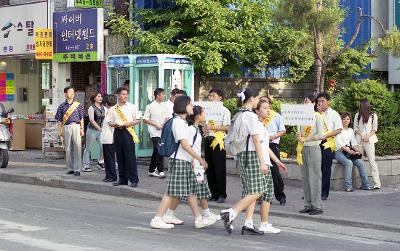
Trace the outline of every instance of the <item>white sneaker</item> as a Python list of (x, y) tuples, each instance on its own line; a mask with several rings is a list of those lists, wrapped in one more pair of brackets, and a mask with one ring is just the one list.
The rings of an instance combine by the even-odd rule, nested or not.
[(160, 178), (162, 179), (166, 177), (165, 173), (164, 172), (160, 172), (159, 175)]
[(271, 233), (276, 234), (281, 232), (281, 230), (276, 228), (271, 225), (273, 224), (267, 224), (265, 225), (261, 225), (259, 229), (258, 230), (263, 232), (266, 233)]
[(212, 219), (216, 221), (217, 221), (221, 220), (221, 216), (219, 215), (213, 214), (211, 211), (207, 216), (203, 216), (203, 218)]
[(199, 229), (202, 228), (209, 226), (210, 226), (216, 223), (215, 219), (210, 220), (210, 221), (204, 218), (203, 218), (199, 221), (195, 221), (195, 228)]
[(162, 219), (165, 223), (169, 224), (178, 225), (182, 225), (184, 222), (176, 217), (175, 215), (164, 215)]
[(203, 220), (204, 224), (209, 225), (211, 225), (217, 222), (218, 221), (216, 217), (211, 215), (207, 216), (203, 216)]
[(159, 174), (155, 171), (153, 172), (148, 172), (148, 175), (151, 177), (159, 177)]
[(174, 225), (172, 224), (168, 224), (164, 222), (161, 218), (153, 218), (150, 223), (150, 225), (152, 228), (159, 229), (170, 229), (174, 228)]

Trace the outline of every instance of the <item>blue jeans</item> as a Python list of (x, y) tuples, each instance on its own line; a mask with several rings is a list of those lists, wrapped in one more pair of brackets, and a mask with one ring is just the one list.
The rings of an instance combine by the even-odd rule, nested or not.
[(89, 128), (88, 128), (86, 132), (86, 145), (83, 156), (83, 166), (84, 168), (88, 168), (90, 165), (90, 157), (91, 151), (95, 142), (97, 141), (100, 146), (100, 156), (99, 160), (101, 160), (103, 159), (103, 155), (102, 146), (100, 142), (100, 138), (101, 132), (97, 130)]
[(347, 158), (341, 150), (337, 151), (336, 150), (335, 156), (336, 160), (338, 160), (344, 167), (344, 189), (352, 188), (352, 173), (353, 165), (357, 167), (358, 167), (362, 185), (362, 188), (365, 189), (369, 187), (369, 184), (368, 177), (364, 163), (365, 162), (361, 159), (356, 159), (352, 160)]

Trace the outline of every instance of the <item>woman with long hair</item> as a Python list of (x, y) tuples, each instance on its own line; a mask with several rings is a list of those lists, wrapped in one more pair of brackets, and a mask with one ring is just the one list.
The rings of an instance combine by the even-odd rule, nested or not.
[(368, 158), (371, 168), (371, 172), (374, 184), (373, 189), (380, 189), (381, 185), (378, 166), (375, 160), (375, 145), (378, 141), (376, 134), (378, 127), (378, 116), (371, 111), (371, 105), (367, 99), (361, 99), (359, 106), (359, 111), (355, 114), (354, 123), (354, 130), (356, 134), (356, 139), (359, 145), (361, 153), (365, 152), (365, 153)]

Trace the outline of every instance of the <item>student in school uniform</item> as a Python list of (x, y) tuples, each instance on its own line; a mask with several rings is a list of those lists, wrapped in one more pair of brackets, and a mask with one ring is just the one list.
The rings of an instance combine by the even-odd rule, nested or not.
[(242, 199), (240, 200), (231, 208), (221, 211), (221, 218), (224, 222), (225, 230), (229, 233), (231, 233), (233, 228), (232, 223), (239, 213), (253, 204), (264, 194), (267, 189), (267, 185), (265, 181), (265, 174), (268, 174), (269, 169), (265, 162), (265, 160), (262, 149), (260, 136), (262, 133), (259, 126), (257, 126), (259, 120), (257, 114), (252, 111), (256, 109), (259, 99), (259, 92), (250, 88), (247, 88), (238, 94), (238, 103), (242, 105), (242, 109), (239, 115), (238, 113), (234, 119), (234, 123), (240, 123), (232, 125), (235, 128), (239, 128), (243, 135), (248, 135), (247, 139), (247, 144), (244, 144), (241, 152), (236, 155), (240, 177), (243, 188)]
[(195, 220), (195, 228), (202, 228), (214, 224), (205, 221), (201, 215), (197, 205), (196, 191), (197, 181), (192, 166), (192, 160), (194, 159), (198, 160), (201, 166), (206, 170), (208, 166), (204, 159), (192, 149), (190, 141), (188, 124), (186, 118), (188, 115), (193, 114), (193, 106), (190, 97), (186, 96), (181, 96), (176, 98), (174, 105), (174, 113), (178, 115), (172, 122), (172, 130), (176, 143), (180, 143), (176, 152), (171, 155), (170, 160), (170, 174), (168, 177), (166, 193), (162, 200), (155, 216), (151, 221), (150, 224), (152, 228), (161, 229), (170, 229), (174, 227), (174, 225), (163, 221), (163, 217), (170, 206), (178, 199), (183, 197), (187, 197), (188, 203), (192, 210)]
[(265, 233), (271, 233), (275, 234), (280, 233), (281, 230), (274, 227), (269, 222), (269, 216), (270, 204), (273, 198), (274, 192), (274, 188), (272, 175), (271, 168), (272, 165), (271, 160), (275, 162), (278, 168), (283, 172), (287, 172), (286, 166), (277, 158), (272, 150), (269, 146), (270, 138), (269, 134), (268, 129), (263, 122), (269, 115), (269, 103), (266, 99), (261, 99), (257, 106), (256, 112), (259, 118), (258, 126), (261, 133), (260, 136), (262, 150), (265, 160), (266, 165), (269, 167), (268, 173), (265, 174), (266, 190), (263, 194), (261, 198), (260, 214), (261, 222), (260, 226), (257, 230), (254, 226), (253, 220), (253, 216), (256, 204), (257, 203), (253, 203), (247, 210), (246, 219), (243, 227), (242, 228), (242, 236), (246, 233), (253, 235), (261, 235)]

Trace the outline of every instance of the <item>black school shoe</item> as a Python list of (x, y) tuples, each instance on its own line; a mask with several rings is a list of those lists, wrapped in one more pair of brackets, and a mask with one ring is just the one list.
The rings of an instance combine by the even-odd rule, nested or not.
[(67, 171), (66, 174), (71, 175), (72, 175), (76, 172), (72, 171)]
[(310, 215), (318, 215), (323, 213), (323, 210), (319, 208), (316, 208), (312, 210), (309, 214)]
[(224, 223), (225, 230), (230, 234), (232, 233), (232, 228), (230, 220), (229, 212), (221, 212), (220, 215), (221, 219)]
[(247, 234), (252, 235), (264, 235), (264, 232), (260, 231), (253, 227), (254, 228), (248, 228), (250, 227), (243, 226), (242, 229), (241, 234), (243, 235)]
[(309, 207), (305, 207), (305, 208), (299, 211), (299, 213), (303, 213), (301, 214), (306, 213), (311, 213), (309, 212), (313, 211), (313, 209)]

